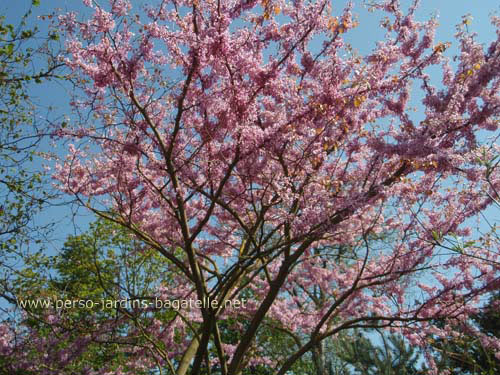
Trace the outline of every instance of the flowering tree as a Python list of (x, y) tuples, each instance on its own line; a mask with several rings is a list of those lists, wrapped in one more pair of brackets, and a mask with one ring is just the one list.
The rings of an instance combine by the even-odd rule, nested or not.
[[(67, 158), (60, 163), (54, 174), (61, 188), (98, 215), (126, 227), (146, 244), (163, 255), (174, 275), (156, 295), (165, 298), (216, 300), (217, 304), (181, 310), (148, 329), (151, 357), (140, 350), (127, 354), (122, 371), (134, 363), (181, 375), (208, 372), (235, 375), (265, 365), (279, 375), (287, 374), (302, 357), (318, 351), (323, 340), (354, 328), (387, 327), (402, 334), (413, 344), (425, 346), (427, 337), (456, 336), (453, 323), (477, 312), (481, 296), (498, 287), (498, 251), (493, 247), (475, 247), (472, 252), (450, 252), (442, 245), (449, 236), (467, 238), (472, 232), (467, 221), (488, 207), (500, 182), (494, 169), (486, 176), (485, 160), (492, 160), (498, 148), (487, 143), (487, 131), (496, 132), (500, 105), (500, 19), (493, 18), (498, 37), (485, 51), (464, 28), (458, 31), (459, 54), (453, 62), (444, 56), (449, 45), (433, 41), (437, 21), (418, 22), (414, 19), (415, 5), (406, 10), (395, 0), (373, 4), (373, 10), (388, 13), (383, 25), (388, 33), (366, 57), (353, 53), (343, 38), (356, 25), (350, 4), (340, 12), (327, 1), (244, 0), (161, 0), (134, 15), (127, 0), (113, 0), (105, 6), (86, 0), (92, 16), (82, 23), (73, 12), (58, 18), (67, 35), (67, 63), (79, 76), (80, 94), (72, 103), (81, 120), (62, 123), (55, 136), (72, 141)], [(289, 336), (293, 345), (279, 357), (269, 357), (258, 339), (269, 326)], [(423, 90), (420, 121), (410, 114), (410, 92), (415, 85)], [(443, 77), (437, 89), (428, 75), (429, 68), (439, 68)], [(226, 307), (226, 300), (249, 298), (240, 309)], [(498, 354), (500, 343), (485, 336), (480, 338)], [(437, 318), (449, 322), (438, 329), (430, 323)], [(234, 334), (229, 336), (221, 327), (229, 327)]]

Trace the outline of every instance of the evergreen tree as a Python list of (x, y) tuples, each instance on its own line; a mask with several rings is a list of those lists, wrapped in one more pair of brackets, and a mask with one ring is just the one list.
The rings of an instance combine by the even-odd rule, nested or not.
[[(441, 339), (433, 342), (433, 347), (439, 359), (439, 366), (441, 370), (446, 370), (450, 371), (450, 375), (494, 375), (500, 373), (500, 359), (496, 357), (493, 348), (487, 346), (485, 340), (482, 341), (478, 336), (472, 332), (465, 330), (463, 334), (459, 337), (446, 340)], [(500, 292), (496, 292), (491, 298), (482, 311), (472, 318), (472, 324), (484, 337), (491, 338), (500, 338)]]

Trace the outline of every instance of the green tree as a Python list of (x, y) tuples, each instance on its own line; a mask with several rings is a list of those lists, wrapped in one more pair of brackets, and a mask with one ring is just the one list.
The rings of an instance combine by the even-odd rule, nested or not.
[[(414, 347), (409, 346), (401, 336), (393, 334), (380, 333), (380, 344), (374, 344), (375, 341), (357, 333), (351, 337), (341, 340), (341, 344), (337, 346), (337, 350), (335, 354), (340, 360), (348, 364), (352, 370), (349, 374), (356, 375), (415, 375), (423, 373), (418, 364), (420, 356), (418, 350)], [(330, 370), (331, 375), (336, 373)]]
[[(163, 258), (118, 225), (101, 220), (91, 224), (88, 232), (75, 236), (69, 236), (59, 254), (26, 265), (19, 272), (14, 284), (18, 310), (20, 314), (18, 327), (22, 327), (27, 332), (36, 332), (33, 345), (27, 344), (16, 348), (25, 352), (25, 361), (36, 360), (40, 347), (60, 373), (68, 374), (83, 373), (86, 368), (96, 370), (104, 368), (114, 371), (122, 365), (125, 358), (141, 351), (152, 352), (164, 350), (160, 335), (154, 338), (150, 334), (155, 321), (171, 321), (176, 313), (170, 310), (157, 310), (133, 303), (133, 301), (150, 301), (158, 294), (157, 290), (172, 277), (168, 264)], [(54, 303), (51, 308), (26, 305), (25, 301), (50, 300)], [(64, 301), (93, 301), (88, 304), (53, 308)], [(14, 372), (17, 368), (8, 367), (8, 358), (0, 357), (0, 367)], [(51, 347), (51, 338), (54, 334), (59, 338), (57, 345)], [(103, 306), (103, 302), (118, 301), (113, 305)], [(138, 369), (136, 374), (144, 374)]]
[[(465, 326), (463, 335), (459, 337), (446, 340), (441, 339), (433, 341), (433, 347), (439, 359), (438, 367), (442, 370), (448, 370), (451, 375), (494, 375), (500, 373), (500, 360), (496, 357), (493, 349), (488, 347), (471, 331)], [(482, 311), (473, 317), (471, 325), (487, 338), (500, 338), (500, 293), (496, 292), (491, 298)]]
[[(43, 228), (34, 224), (33, 219), (53, 194), (46, 189), (49, 184), (44, 184), (44, 174), (39, 168), (33, 167), (36, 161), (37, 148), (47, 131), (45, 125), (37, 120), (40, 110), (35, 99), (30, 93), (33, 84), (38, 84), (51, 79), (62, 79), (62, 63), (55, 57), (58, 46), (58, 34), (51, 30), (46, 34), (41, 32), (32, 20), (33, 16), (31, 7), (21, 18), (16, 25), (8, 22), (4, 16), (0, 16), (0, 246), (1, 250), (0, 261), (0, 293), (4, 298), (12, 300), (9, 283), (9, 279), (26, 257), (41, 257), (26, 252), (25, 242), (34, 240)], [(31, 5), (38, 6), (40, 1), (33, 0)]]

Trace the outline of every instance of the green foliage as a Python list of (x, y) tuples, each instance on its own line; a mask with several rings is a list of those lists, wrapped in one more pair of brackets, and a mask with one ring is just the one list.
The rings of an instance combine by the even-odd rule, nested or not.
[[(450, 375), (494, 375), (500, 373), (500, 361), (496, 358), (492, 349), (484, 347), (479, 339), (471, 334), (467, 334), (465, 330), (461, 337), (445, 340), (440, 339), (433, 341), (433, 347), (439, 360), (438, 365), (440, 369), (449, 371)], [(500, 302), (500, 293), (497, 292), (490, 300), (481, 313), (474, 316), (472, 323), (481, 333), (489, 337), (500, 338), (500, 308), (498, 303)]]
[[(34, 225), (33, 218), (46, 204), (53, 194), (48, 190), (43, 171), (34, 167), (37, 155), (37, 148), (42, 139), (43, 127), (36, 119), (39, 110), (30, 92), (32, 83), (40, 82), (54, 78), (61, 79), (59, 72), (63, 65), (55, 58), (54, 41), (49, 37), (44, 37), (34, 22), (31, 8), (16, 24), (8, 23), (4, 16), (0, 16), (0, 251), (0, 275), (2, 282), (0, 286), (0, 294), (5, 297), (10, 289), (8, 278), (17, 271), (17, 265), (24, 263), (26, 257), (33, 257), (26, 250), (26, 243), (37, 240), (45, 233), (44, 228)], [(32, 6), (38, 6), (41, 2), (33, 1)], [(32, 263), (35, 259), (28, 259)]]
[[(36, 330), (40, 336), (50, 337), (56, 328), (61, 336), (64, 331), (65, 339), (58, 342), (58, 347), (49, 349), (54, 351), (69, 348), (84, 348), (83, 352), (75, 359), (64, 366), (67, 374), (80, 373), (84, 367), (97, 370), (105, 367), (112, 370), (123, 364), (129, 350), (134, 347), (140, 347), (148, 343), (145, 335), (129, 334), (136, 331), (139, 326), (146, 330), (154, 319), (166, 321), (173, 317), (174, 311), (150, 311), (117, 305), (112, 308), (103, 308), (102, 301), (134, 300), (136, 298), (145, 299), (154, 295), (157, 287), (171, 277), (168, 263), (158, 253), (147, 247), (120, 226), (103, 220), (99, 220), (91, 225), (88, 231), (80, 235), (68, 237), (60, 253), (54, 256), (33, 259), (21, 271), (15, 283), (15, 293), (19, 300), (47, 299), (53, 301), (94, 301), (93, 307), (82, 307), (76, 306), (65, 308), (51, 309), (51, 315), (56, 315), (60, 318), (56, 324), (48, 321), (48, 309), (41, 307), (24, 307), (27, 316), (21, 324)], [(82, 338), (99, 337), (101, 339), (85, 344), (79, 343)], [(38, 353), (32, 352), (34, 360)], [(129, 337), (124, 341), (126, 332)]]
[(351, 366), (352, 370), (351, 375), (413, 375), (422, 374), (422, 370), (418, 369), (419, 354), (416, 348), (408, 346), (402, 337), (395, 335), (389, 335), (381, 334), (380, 336), (382, 341), (381, 345), (375, 345), (373, 341), (361, 335), (352, 338), (343, 340), (342, 347), (336, 354), (343, 361)]

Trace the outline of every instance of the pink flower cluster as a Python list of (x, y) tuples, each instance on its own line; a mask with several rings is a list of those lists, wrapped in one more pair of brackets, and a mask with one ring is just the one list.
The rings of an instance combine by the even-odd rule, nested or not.
[[(228, 374), (235, 375), (247, 359), (267, 364), (272, 360), (252, 344), (262, 328), (270, 325), (303, 338), (303, 346), (277, 364), (279, 375), (285, 374), (296, 359), (323, 339), (352, 328), (387, 327), (404, 334), (412, 343), (423, 345), (430, 334), (453, 335), (453, 322), (463, 321), (478, 308), (479, 297), (498, 287), (498, 246), (479, 246), (473, 253), (446, 250), (446, 239), (471, 235), (470, 220), (489, 207), (500, 182), (497, 170), (489, 172), (478, 156), (485, 142), (482, 133), (496, 131), (500, 107), (500, 33), (486, 50), (465, 30), (457, 35), (460, 46), (457, 68), (443, 54), (448, 46), (434, 40), (436, 21), (417, 22), (413, 8), (405, 14), (398, 1), (385, 1), (380, 10), (388, 13), (387, 35), (368, 56), (347, 55), (344, 35), (356, 26), (350, 5), (333, 18), (328, 1), (167, 1), (146, 10), (146, 19), (128, 17), (129, 3), (113, 0), (109, 13), (98, 6), (89, 22), (77, 23), (73, 15), (61, 16), (61, 26), (68, 31), (67, 62), (81, 79), (78, 99), (90, 114), (59, 133), (64, 139), (91, 144), (85, 152), (73, 146), (54, 174), (61, 190), (74, 195), (88, 208), (125, 226), (168, 259), (176, 270), (176, 277), (165, 290), (221, 299), (250, 294), (254, 302), (238, 312), (202, 310), (187, 314), (190, 323), (155, 322), (147, 333), (172, 347), (173, 358), (192, 355), (194, 369), (205, 359), (201, 351), (216, 347), (219, 354), (207, 354), (214, 365), (228, 365)], [(234, 328), (240, 338), (234, 342), (220, 342), (212, 324), (232, 318), (247, 323)], [(411, 86), (420, 85), (424, 95), (421, 122), (410, 115)], [(442, 85), (434, 86), (427, 72), (436, 66), (443, 69)], [(428, 322), (443, 318), (451, 324), (439, 331)], [(309, 46), (316, 36), (325, 39), (319, 52)], [(487, 346), (498, 349), (498, 341), (484, 339)], [(139, 350), (129, 361), (147, 356)], [(185, 332), (185, 340), (175, 340), (180, 331)]]

